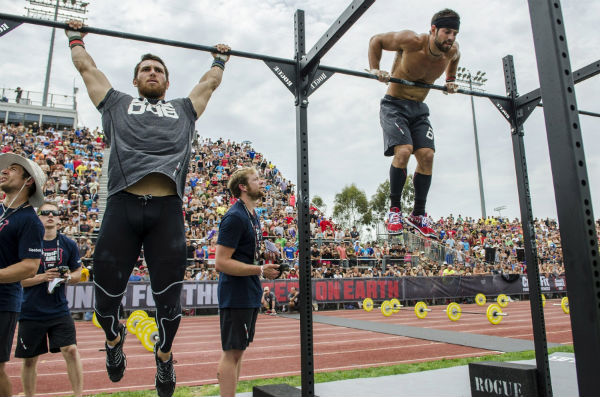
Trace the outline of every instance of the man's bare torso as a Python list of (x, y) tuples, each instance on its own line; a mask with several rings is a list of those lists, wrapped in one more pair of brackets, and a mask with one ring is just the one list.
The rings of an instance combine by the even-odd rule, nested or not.
[(166, 196), (171, 195), (177, 195), (176, 184), (166, 175), (158, 173), (150, 173), (134, 184), (126, 188), (125, 190), (130, 193), (140, 195)]
[[(432, 84), (443, 74), (451, 60), (456, 56), (458, 46), (455, 42), (450, 51), (443, 53), (435, 50), (435, 54), (440, 53), (439, 57), (434, 57), (430, 52), (428, 47), (429, 34), (423, 33), (418, 36), (420, 45), (419, 49), (399, 51), (396, 54), (391, 71), (391, 77), (416, 82)], [(396, 83), (390, 83), (387, 94), (394, 97), (422, 102), (427, 96), (429, 89), (404, 85)]]

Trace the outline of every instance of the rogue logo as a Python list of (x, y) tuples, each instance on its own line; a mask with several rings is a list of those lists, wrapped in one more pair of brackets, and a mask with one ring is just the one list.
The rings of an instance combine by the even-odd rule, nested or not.
[(495, 103), (496, 106), (502, 114), (507, 120), (510, 120), (511, 118), (507, 111), (498, 103)]
[(310, 88), (314, 90), (315, 89), (327, 79), (327, 75), (324, 73), (323, 73), (313, 80), (310, 86)]
[(273, 69), (280, 79), (289, 87), (290, 87), (294, 84), (293, 83), (281, 69), (277, 66), (276, 65)]
[(476, 376), (474, 378), (475, 386), (475, 390), (479, 392), (484, 392), (490, 394), (494, 394), (498, 396), (513, 397), (523, 397), (522, 390), (522, 384), (516, 382), (504, 380), (497, 379), (483, 378)]

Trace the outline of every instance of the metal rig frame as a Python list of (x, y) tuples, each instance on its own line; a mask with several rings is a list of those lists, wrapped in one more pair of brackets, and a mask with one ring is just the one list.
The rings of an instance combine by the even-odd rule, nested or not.
[[(547, 134), (567, 280), (579, 392), (581, 396), (595, 395), (600, 389), (600, 378), (597, 373), (600, 360), (600, 270), (597, 238), (579, 120), (579, 113), (598, 117), (597, 113), (578, 111), (573, 85), (600, 73), (600, 60), (575, 72), (571, 70), (560, 0), (528, 0), (541, 88), (522, 96), (518, 96), (512, 56), (503, 57), (503, 67), (505, 75), (506, 96), (460, 89), (458, 93), (489, 98), (510, 124), (514, 155), (524, 240), (529, 285), (540, 396), (552, 396), (543, 310), (542, 305), (535, 235), (523, 138), (523, 123), (543, 98)], [(313, 47), (306, 53), (304, 11), (297, 10), (294, 17), (295, 37), (295, 56), (294, 60), (232, 50), (231, 55), (264, 61), (294, 96), (296, 113), (298, 225), (301, 303), (300, 310), (302, 396), (314, 396), (314, 378), (311, 268), (310, 259), (308, 136), (307, 116), (309, 96), (335, 73), (374, 79), (378, 77), (367, 73), (320, 65), (320, 60), (376, 0), (354, 0)], [(204, 51), (215, 52), (213, 47), (89, 27), (84, 27), (82, 31), (103, 35)], [(0, 20), (41, 25), (65, 29), (67, 24), (0, 13)], [(391, 82), (444, 91), (444, 86), (411, 82), (392, 78)]]

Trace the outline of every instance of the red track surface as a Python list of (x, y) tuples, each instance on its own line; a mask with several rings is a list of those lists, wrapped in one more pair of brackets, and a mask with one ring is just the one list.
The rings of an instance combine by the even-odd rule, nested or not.
[[(316, 372), (351, 369), (490, 354), (491, 351), (334, 326), (314, 322), (314, 366)], [(117, 384), (109, 382), (105, 368), (105, 353), (99, 351), (103, 346), (103, 332), (88, 322), (79, 322), (77, 326), (78, 344), (84, 370), (84, 394), (132, 390), (153, 389), (155, 366), (153, 355), (145, 350), (134, 335), (128, 335), (125, 349), (128, 363), (125, 377)], [(299, 320), (261, 315), (258, 320), (255, 340), (244, 356), (241, 379), (267, 378), (300, 374)], [(425, 321), (417, 319), (410, 308), (385, 319), (376, 308), (370, 313), (358, 310), (318, 312), (314, 314), (450, 330), (533, 340), (529, 302), (513, 302), (505, 310), (509, 315), (497, 326), (488, 323), (486, 317), (464, 314), (459, 322), (449, 322), (442, 306), (434, 306)], [(217, 384), (216, 369), (221, 354), (218, 316), (184, 317), (173, 349), (176, 361), (177, 385)], [(66, 366), (60, 354), (46, 354), (39, 359), (37, 395), (56, 396), (71, 394), (66, 372)], [(545, 312), (548, 342), (572, 343), (569, 315), (564, 314), (556, 301), (548, 301)], [(22, 393), (20, 377), (21, 361), (13, 358), (7, 365), (7, 371), (11, 379), (14, 393)], [(463, 305), (463, 310), (485, 312), (485, 308), (474, 305)]]

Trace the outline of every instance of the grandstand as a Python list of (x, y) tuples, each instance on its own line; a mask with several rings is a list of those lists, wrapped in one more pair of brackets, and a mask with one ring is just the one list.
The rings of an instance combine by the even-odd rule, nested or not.
[[(374, 241), (367, 241), (345, 228), (341, 228), (316, 207), (311, 206), (311, 224), (313, 277), (384, 277), (501, 274), (521, 274), (525, 272), (521, 224), (518, 219), (490, 218), (486, 220), (448, 216), (432, 221), (439, 240), (427, 239), (407, 231), (391, 239), (384, 235)], [(200, 139), (196, 142), (184, 193), (185, 226), (188, 240), (188, 260), (192, 278), (202, 279), (219, 277), (213, 270), (216, 238), (220, 219), (235, 201), (226, 188), (230, 174), (240, 167), (255, 166), (266, 181), (267, 195), (256, 209), (261, 220), (264, 239), (273, 242), (279, 252), (276, 256), (266, 254), (264, 243), (262, 255), (266, 260), (298, 266), (296, 245), (297, 225), (296, 199), (293, 184), (264, 154), (257, 152), (248, 141), (240, 143), (220, 138), (216, 140)], [(106, 202), (107, 169), (109, 150), (104, 144), (102, 131), (85, 128), (57, 128), (53, 125), (17, 122), (1, 124), (2, 151), (22, 154), (38, 162), (49, 176), (45, 191), (48, 199), (56, 201), (61, 209), (63, 232), (77, 239), (87, 266), (92, 267), (91, 256)], [(535, 220), (540, 273), (559, 275), (564, 273), (559, 232), (556, 220)]]

